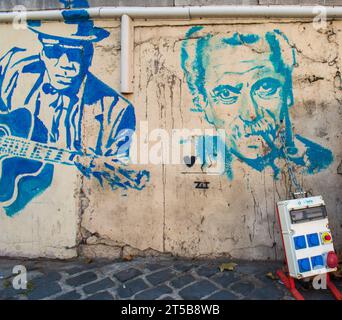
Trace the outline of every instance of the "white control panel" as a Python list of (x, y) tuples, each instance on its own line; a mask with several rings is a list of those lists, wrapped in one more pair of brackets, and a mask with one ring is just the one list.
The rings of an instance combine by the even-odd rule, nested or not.
[(325, 204), (321, 196), (282, 201), (277, 203), (277, 208), (281, 229), (289, 272), (290, 276), (299, 279), (329, 272), (336, 271), (336, 268), (329, 267), (329, 255), (334, 253), (333, 241), (331, 232), (329, 228), (328, 218)]

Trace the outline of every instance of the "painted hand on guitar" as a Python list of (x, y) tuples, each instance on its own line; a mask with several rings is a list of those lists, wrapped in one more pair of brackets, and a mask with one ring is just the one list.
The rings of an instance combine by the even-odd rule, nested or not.
[(140, 190), (144, 188), (150, 177), (149, 172), (145, 170), (138, 171), (129, 169), (118, 161), (109, 162), (107, 157), (89, 156), (84, 157), (80, 155), (76, 155), (73, 159), (76, 167), (80, 170), (82, 174), (88, 178), (95, 177), (99, 181), (102, 187), (106, 183), (114, 190), (118, 188), (122, 188), (125, 190), (129, 189), (133, 189)]
[(84, 155), (65, 149), (59, 149), (48, 144), (48, 131), (41, 121), (33, 116), (27, 109), (21, 108), (11, 112), (0, 115), (0, 204), (4, 209), (7, 215), (11, 216), (23, 209), (34, 197), (42, 193), (50, 186), (52, 182), (55, 165), (75, 166), (88, 178), (95, 177), (101, 184), (108, 183), (113, 190), (120, 188), (141, 190), (149, 180), (149, 171), (139, 171), (131, 170), (123, 165), (122, 159), (114, 156), (104, 157), (97, 156), (93, 153)]

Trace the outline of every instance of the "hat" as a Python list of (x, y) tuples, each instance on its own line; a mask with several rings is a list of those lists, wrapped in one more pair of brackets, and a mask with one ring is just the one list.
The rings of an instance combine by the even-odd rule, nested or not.
[[(72, 10), (63, 10), (62, 13), (65, 25), (58, 29), (55, 24), (44, 24), (43, 28), (41, 21), (28, 20), (27, 23), (29, 29), (43, 37), (46, 37), (56, 39), (67, 39), (77, 41), (81, 41), (98, 42), (109, 36), (109, 32), (102, 28), (95, 27), (93, 21), (91, 20), (87, 11), (83, 9), (74, 10), (80, 6), (84, 7), (88, 6), (86, 1), (73, 0), (70, 4), (70, 9), (74, 9)], [(68, 2), (61, 0), (62, 3), (67, 7)]]

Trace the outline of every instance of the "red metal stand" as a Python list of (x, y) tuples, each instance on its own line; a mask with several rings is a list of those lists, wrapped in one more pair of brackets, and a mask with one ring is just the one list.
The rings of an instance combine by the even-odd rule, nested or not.
[[(295, 283), (295, 279), (289, 275), (286, 275), (282, 270), (278, 270), (277, 273), (280, 279), (296, 300), (305, 300), (301, 293), (296, 289)], [(331, 281), (329, 272), (326, 275), (327, 286), (331, 292), (334, 296), (336, 300), (342, 300), (342, 294)]]
[(342, 294), (331, 281), (330, 276), (330, 275), (331, 274), (327, 273), (326, 277), (327, 282), (327, 286), (330, 290), (334, 296), (336, 300), (342, 300)]
[(284, 272), (282, 270), (278, 270), (277, 273), (277, 274), (286, 287), (290, 292), (295, 299), (298, 300), (304, 300), (304, 298), (301, 294), (296, 288), (294, 278), (293, 278), (290, 276), (286, 276)]

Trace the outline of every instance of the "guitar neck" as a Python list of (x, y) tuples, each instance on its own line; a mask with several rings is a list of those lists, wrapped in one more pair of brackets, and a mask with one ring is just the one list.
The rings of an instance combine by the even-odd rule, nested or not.
[(50, 146), (46, 144), (36, 142), (13, 136), (2, 136), (0, 139), (0, 154), (4, 154), (6, 155), (44, 162), (54, 164), (74, 165), (74, 163), (71, 159), (77, 154), (71, 151)]

